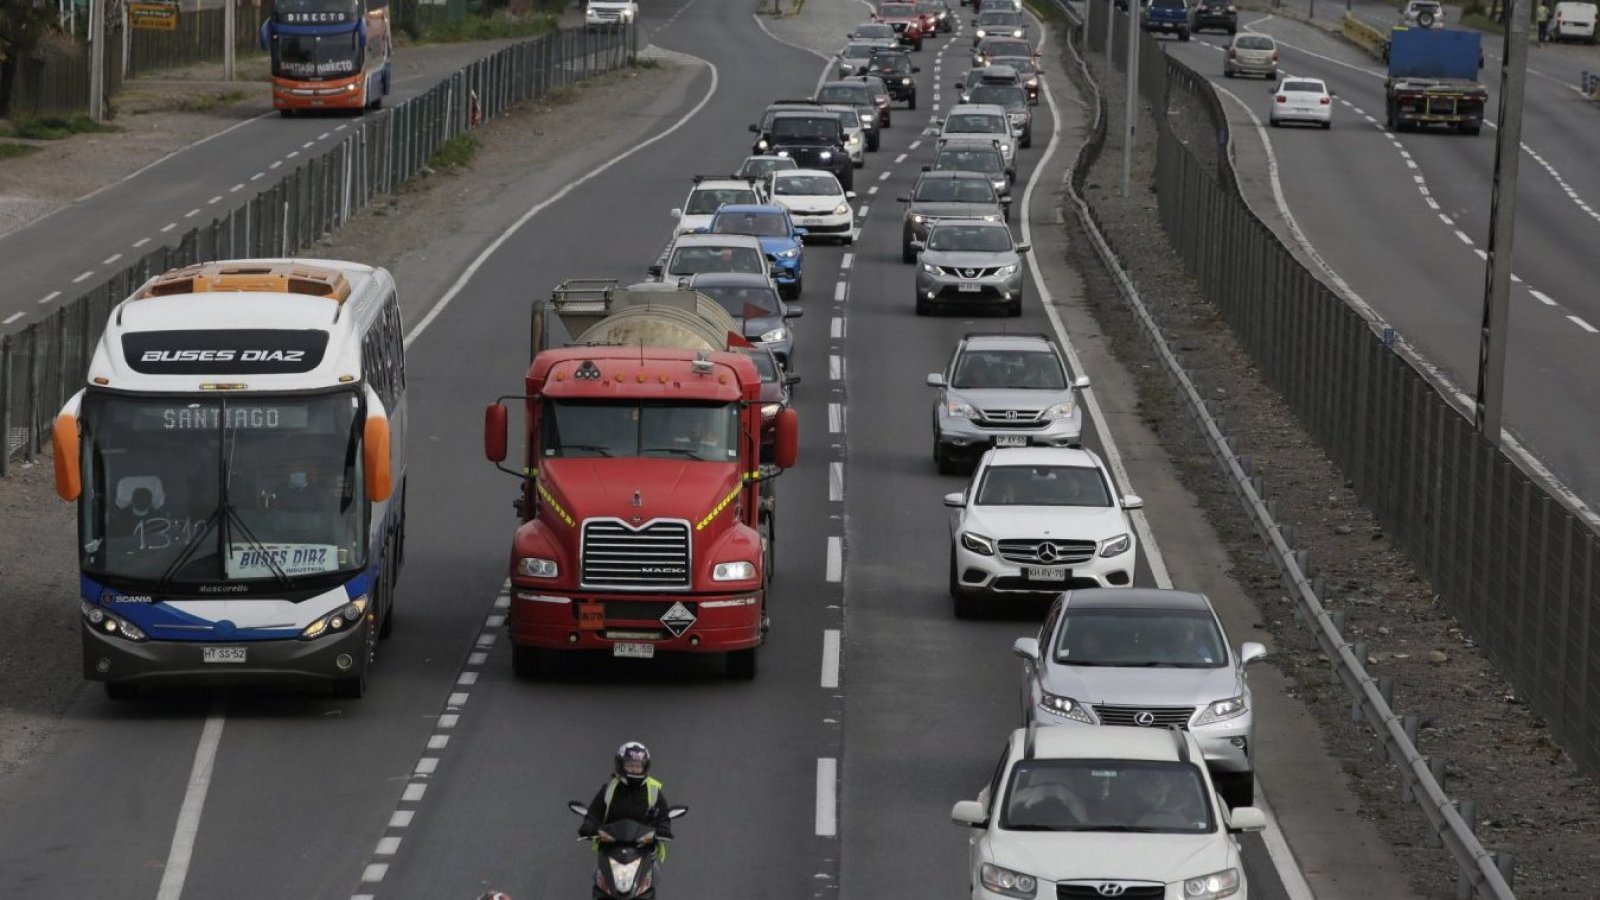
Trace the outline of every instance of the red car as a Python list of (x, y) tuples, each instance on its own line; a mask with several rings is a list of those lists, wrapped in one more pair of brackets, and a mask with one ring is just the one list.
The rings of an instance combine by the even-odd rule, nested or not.
[(891, 26), (897, 34), (898, 42), (917, 50), (921, 49), (926, 32), (916, 2), (883, 2), (879, 7), (875, 17), (877, 21)]

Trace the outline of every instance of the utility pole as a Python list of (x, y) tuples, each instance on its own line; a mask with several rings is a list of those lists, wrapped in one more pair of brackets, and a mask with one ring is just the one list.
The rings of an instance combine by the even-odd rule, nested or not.
[(1477, 429), (1494, 445), (1500, 445), (1509, 304), (1510, 277), (1512, 273), (1516, 199), (1526, 75), (1530, 11), (1527, 0), (1510, 0), (1504, 39), (1499, 105), (1497, 140), (1486, 267), (1486, 281), (1480, 339), (1480, 357), (1475, 415)]
[(236, 9), (238, 0), (224, 0), (225, 13), (224, 18), (224, 80), (230, 82), (235, 80), (236, 68)]
[(106, 121), (105, 96), (105, 41), (104, 0), (89, 0), (89, 30), (88, 35), (90, 59), (89, 112), (90, 118), (96, 122)]
[(1114, 68), (1113, 58), (1115, 11), (1114, 0), (1106, 0), (1106, 8), (1107, 12), (1105, 49), (1106, 55), (1106, 69), (1109, 74)]
[(1131, 196), (1131, 172), (1133, 163), (1135, 126), (1138, 107), (1139, 55), (1139, 35), (1138, 19), (1140, 0), (1129, 0), (1127, 55), (1124, 149), (1124, 160), (1122, 184), (1122, 195), (1125, 199)]

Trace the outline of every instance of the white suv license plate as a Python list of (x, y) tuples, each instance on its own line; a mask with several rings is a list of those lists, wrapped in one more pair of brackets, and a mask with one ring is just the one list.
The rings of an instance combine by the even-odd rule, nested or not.
[(625, 658), (650, 659), (654, 657), (655, 646), (650, 643), (628, 642), (618, 642), (613, 645), (613, 656)]
[(1025, 567), (1025, 577), (1031, 581), (1056, 582), (1064, 582), (1071, 570), (1060, 568)]
[(1024, 447), (1028, 445), (1028, 437), (1020, 435), (1000, 435), (995, 438), (995, 446), (1000, 447)]
[(235, 647), (202, 647), (202, 663), (247, 663), (247, 647), (239, 646)]
[(980, 284), (967, 282), (960, 282), (958, 288), (958, 292), (978, 292), (982, 290), (982, 286)]

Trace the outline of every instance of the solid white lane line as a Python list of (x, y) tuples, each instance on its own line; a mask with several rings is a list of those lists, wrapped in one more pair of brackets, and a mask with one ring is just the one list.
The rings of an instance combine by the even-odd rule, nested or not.
[(837, 759), (824, 757), (818, 759), (816, 785), (816, 817), (815, 828), (817, 836), (826, 837), (833, 837), (837, 835)]
[(841, 269), (848, 270), (851, 266), (853, 262), (853, 252), (846, 252), (842, 255), (840, 265)]
[(45, 305), (50, 303), (61, 296), (63, 292), (59, 291), (54, 291), (37, 301), (38, 305)]
[(123, 254), (117, 253), (102, 261), (102, 265), (110, 265), (121, 259)]
[(1530, 289), (1529, 294), (1546, 306), (1553, 306), (1557, 305), (1555, 300), (1539, 290), (1534, 290)]
[(157, 900), (180, 900), (191, 861), (206, 797), (214, 773), (215, 761), (225, 722), (225, 713), (219, 703), (208, 715), (200, 737), (157, 895)]
[(842, 281), (836, 283), (834, 298), (835, 302), (843, 302), (846, 296), (848, 287), (847, 282)]
[(842, 545), (841, 538), (837, 536), (829, 536), (827, 543), (825, 574), (826, 582), (837, 583), (841, 581), (842, 573)]
[(823, 634), (824, 638), (822, 656), (820, 686), (825, 689), (835, 689), (839, 686), (840, 652), (840, 629), (826, 629)]
[(832, 401), (828, 406), (829, 430), (831, 434), (839, 434), (843, 429), (844, 418), (842, 405)]
[(1600, 330), (1583, 319), (1575, 315), (1567, 315), (1568, 320), (1572, 322), (1587, 332), (1593, 334)]
[(404, 345), (409, 348), (464, 289), (486, 262), (517, 232), (534, 216), (624, 160), (673, 134), (689, 122), (708, 104), (719, 88), (719, 69), (709, 61), (681, 53), (685, 57), (698, 60), (710, 70), (711, 82), (702, 98), (689, 110), (668, 128), (612, 157), (529, 209), (483, 249), (479, 254), (462, 272), (441, 297), (405, 337)]
[(11, 324), (25, 316), (25, 313), (19, 311), (0, 321), (0, 325), (7, 325)]
[(835, 461), (829, 463), (829, 501), (834, 502), (839, 502), (843, 500), (844, 488), (843, 462)]
[(89, 278), (94, 274), (92, 270), (89, 270), (84, 272), (72, 279), (72, 283), (77, 284)]

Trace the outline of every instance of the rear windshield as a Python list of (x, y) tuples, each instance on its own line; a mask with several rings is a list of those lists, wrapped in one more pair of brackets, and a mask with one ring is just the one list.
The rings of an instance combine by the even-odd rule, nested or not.
[(830, 175), (805, 175), (797, 174), (793, 176), (775, 179), (773, 191), (777, 196), (839, 195), (842, 191), (836, 178)]
[(994, 175), (1004, 172), (1004, 163), (1000, 153), (991, 149), (951, 150), (946, 149), (937, 155), (933, 168), (937, 170), (962, 171), (971, 171)]
[(930, 202), (995, 203), (992, 187), (987, 180), (981, 180), (970, 178), (926, 178), (918, 182), (913, 194), (913, 199), (917, 201)]
[(818, 91), (816, 99), (823, 103), (840, 103), (855, 106), (872, 105), (873, 101), (870, 90), (866, 84), (856, 84), (854, 85), (826, 85)]
[(723, 205), (734, 204), (753, 204), (759, 202), (753, 191), (746, 189), (702, 189), (693, 192), (685, 209), (685, 214), (698, 215), (714, 213)]
[(1275, 43), (1270, 37), (1262, 36), (1245, 35), (1235, 39), (1235, 46), (1239, 48), (1265, 50), (1271, 50), (1275, 48)]
[(837, 120), (831, 116), (825, 117), (814, 117), (798, 118), (788, 117), (775, 119), (772, 125), (772, 134), (775, 139), (828, 140), (836, 138), (839, 130)]
[(979, 114), (974, 113), (950, 115), (944, 127), (944, 133), (1004, 133), (1007, 128), (1006, 123), (995, 115)]
[(1012, 85), (980, 85), (972, 90), (970, 94), (970, 102), (977, 103), (989, 103), (1009, 107), (1027, 105), (1027, 97), (1022, 88)]
[(1286, 92), (1306, 92), (1319, 94), (1323, 92), (1323, 87), (1320, 83), (1308, 81), (1285, 81), (1279, 90)]

